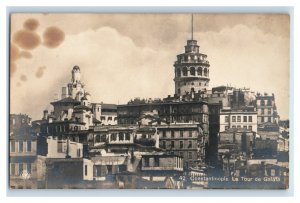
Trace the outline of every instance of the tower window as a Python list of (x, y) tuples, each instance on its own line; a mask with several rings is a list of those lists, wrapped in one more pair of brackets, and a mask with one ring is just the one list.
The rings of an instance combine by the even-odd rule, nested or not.
[(207, 69), (205, 67), (204, 72), (204, 76), (207, 76)]
[(181, 75), (181, 70), (179, 69), (177, 69), (177, 77), (180, 77)]
[(196, 68), (192, 67), (190, 69), (190, 75), (196, 76), (195, 75), (195, 69)]
[(183, 76), (187, 76), (187, 68), (185, 66), (183, 69)]
[(198, 67), (197, 74), (201, 76), (202, 76), (202, 68), (200, 67)]

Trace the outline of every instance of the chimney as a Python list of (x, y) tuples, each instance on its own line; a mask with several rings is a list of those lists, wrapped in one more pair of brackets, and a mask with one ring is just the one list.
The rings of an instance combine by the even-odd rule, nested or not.
[(44, 110), (43, 113), (43, 120), (47, 120), (48, 118), (48, 110)]
[(61, 98), (64, 99), (64, 98), (68, 97), (68, 88), (66, 87), (62, 87), (62, 93)]

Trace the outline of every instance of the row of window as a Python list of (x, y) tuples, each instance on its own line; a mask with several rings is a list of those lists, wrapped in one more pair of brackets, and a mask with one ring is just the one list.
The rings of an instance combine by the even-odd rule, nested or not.
[[(247, 125), (242, 126), (240, 125), (232, 125), (232, 128), (239, 128), (237, 129), (242, 128), (252, 130), (253, 129), (252, 125), (247, 126)], [(229, 129), (229, 126), (225, 126), (225, 130)]]
[(102, 142), (106, 142), (107, 136), (106, 138), (106, 134), (103, 135), (97, 134), (95, 138), (95, 142), (97, 143)]
[[(66, 132), (70, 130), (78, 130), (78, 129), (79, 128), (76, 126), (75, 125), (73, 129), (72, 127), (71, 129), (71, 125), (70, 128), (66, 125), (57, 125), (55, 126), (47, 126), (43, 128), (42, 129), (43, 132), (46, 133), (53, 133), (62, 132)], [(77, 128), (75, 129), (75, 127)]]
[[(188, 155), (187, 158), (189, 159), (193, 159), (193, 152), (188, 152), (187, 155)], [(178, 152), (179, 156), (184, 157), (184, 152), (180, 151), (179, 150), (179, 154)]]
[[(231, 116), (231, 121), (234, 122), (241, 122), (242, 117), (243, 118), (243, 122), (253, 122), (252, 116)], [(229, 122), (229, 116), (225, 116), (225, 122)]]
[[(114, 118), (110, 116), (108, 118), (107, 116), (107, 121), (113, 121), (111, 120), (117, 121), (117, 117), (114, 117)], [(102, 116), (100, 117), (101, 121), (105, 121), (106, 119), (106, 117), (104, 116)]]
[[(146, 167), (158, 167), (160, 166), (159, 162), (160, 163), (159, 157), (154, 157), (152, 158), (146, 157), (144, 158), (143, 159), (145, 168)], [(176, 167), (178, 168), (182, 168), (183, 166), (180, 158), (176, 158), (175, 163)], [(150, 159), (152, 159), (154, 160), (150, 162)]]
[[(124, 132), (120, 132), (118, 133), (111, 133), (110, 138), (111, 141), (130, 141), (130, 134), (129, 132), (123, 133)], [(95, 142), (98, 143), (102, 142), (106, 142), (107, 138), (107, 135), (105, 134), (99, 135), (101, 134), (97, 134), (95, 137)], [(143, 136), (142, 138), (147, 138)]]
[(260, 100), (260, 106), (266, 106), (264, 105), (268, 106), (272, 106), (272, 101), (270, 100)]
[[(12, 125), (16, 125), (16, 120), (17, 119), (13, 118), (11, 120)], [(25, 124), (25, 118), (22, 118), (21, 121), (22, 124)], [(29, 119), (27, 119), (28, 121), (29, 123)]]
[(10, 144), (11, 142), (10, 152), (32, 152), (32, 141), (26, 141), (22, 140), (18, 141), (14, 140), (11, 140)]
[(208, 110), (204, 104), (202, 107), (196, 106), (192, 108), (191, 108), (187, 106), (183, 106), (179, 108), (175, 107), (173, 107), (170, 111), (170, 108), (165, 108), (161, 111), (158, 110), (158, 114), (162, 114), (179, 113), (204, 113), (202, 112), (207, 113), (208, 111)]
[[(94, 176), (97, 177), (102, 177), (108, 175), (117, 174), (115, 173), (123, 172), (127, 170), (127, 165), (94, 165), (93, 169), (94, 173)], [(128, 176), (128, 179), (132, 178), (130, 177), (132, 176)]]
[(178, 144), (178, 141), (166, 141), (162, 141), (161, 144), (162, 144), (161, 147), (165, 149), (171, 148), (175, 148), (175, 142), (176, 142), (177, 146), (181, 149), (186, 148), (193, 148), (193, 143), (192, 141), (188, 141), (180, 140)]
[(13, 176), (21, 176), (24, 171), (25, 173), (25, 171), (29, 174), (33, 173), (32, 172), (32, 163), (11, 163), (10, 166), (10, 175)]
[[(175, 138), (175, 130), (171, 130), (169, 134), (171, 134), (171, 138)], [(186, 132), (188, 132), (188, 137), (192, 137), (193, 135), (193, 130), (188, 130), (190, 131), (184, 131)], [(179, 133), (179, 137), (183, 138), (184, 136), (184, 132), (183, 130), (180, 130)], [(167, 137), (167, 131), (162, 131), (162, 137), (165, 137), (163, 138)]]
[[(272, 114), (272, 110), (271, 109), (267, 109), (267, 114), (271, 115)], [(265, 109), (263, 107), (260, 112), (261, 112), (261, 115), (264, 115), (265, 113)]]
[(116, 140), (122, 141), (124, 140), (129, 141), (130, 139), (130, 133), (125, 133), (119, 132), (121, 133), (112, 133), (110, 139), (112, 141), (118, 141)]
[(272, 117), (261, 117), (260, 121), (263, 122), (272, 122)]
[[(190, 67), (189, 71), (187, 67), (183, 67), (182, 70), (182, 72), (180, 68), (177, 69), (177, 77), (184, 76), (188, 76), (188, 70), (190, 73), (190, 75), (194, 76), (196, 75), (196, 71), (195, 67)], [(197, 75), (200, 76), (204, 76), (208, 77), (209, 76), (209, 72), (208, 68), (206, 68), (198, 67), (197, 71)]]
[[(181, 55), (177, 56), (178, 61), (184, 62), (192, 60), (196, 61), (201, 62), (207, 58), (206, 56), (200, 55), (188, 55), (184, 54), (186, 55)], [(199, 47), (195, 46), (186, 46), (185, 49), (186, 52), (194, 52), (198, 53), (199, 51)]]
[[(178, 84), (182, 86), (183, 85), (198, 85), (198, 83), (190, 82), (181, 82)], [(207, 86), (208, 82), (201, 82), (203, 83), (199, 82), (199, 86)], [(194, 91), (195, 91), (194, 87), (193, 90)]]

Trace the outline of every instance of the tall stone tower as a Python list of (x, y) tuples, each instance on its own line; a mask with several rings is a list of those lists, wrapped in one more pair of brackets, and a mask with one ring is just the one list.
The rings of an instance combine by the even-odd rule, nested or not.
[(74, 66), (71, 72), (72, 74), (71, 82), (67, 84), (67, 87), (62, 87), (62, 94), (61, 98), (63, 99), (69, 97), (70, 97), (80, 102), (82, 97), (85, 95), (84, 85), (81, 81), (81, 76), (80, 69), (78, 66)]
[(209, 66), (210, 68), (209, 62), (207, 59), (207, 55), (200, 53), (199, 50), (200, 46), (197, 45), (197, 41), (193, 39), (193, 15), (192, 17), (192, 25), (191, 40), (187, 40), (187, 44), (185, 47), (185, 52), (181, 54), (177, 55), (177, 61), (175, 61), (174, 66), (175, 76), (174, 80), (175, 84), (175, 94), (181, 96), (191, 92), (206, 91), (209, 85)]

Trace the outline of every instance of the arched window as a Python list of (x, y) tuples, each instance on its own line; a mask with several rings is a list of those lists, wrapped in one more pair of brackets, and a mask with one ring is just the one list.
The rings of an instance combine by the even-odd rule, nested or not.
[(198, 67), (197, 74), (201, 76), (202, 76), (202, 67)]
[(177, 70), (177, 77), (180, 77), (181, 75), (181, 71), (179, 67)]
[(111, 141), (116, 141), (117, 139), (117, 134), (116, 133), (112, 133), (111, 136)]
[(96, 141), (95, 139), (96, 143), (98, 143), (100, 142), (100, 135), (98, 135), (100, 134), (96, 135)]
[(195, 75), (195, 69), (196, 68), (192, 67), (190, 69), (190, 75), (196, 76)]
[(205, 67), (204, 72), (204, 76), (207, 76), (207, 69)]
[(124, 140), (124, 133), (120, 132), (119, 135), (119, 140), (122, 141)]
[(183, 69), (183, 76), (187, 76), (187, 68), (185, 66)]
[(106, 134), (102, 134), (104, 135), (101, 135), (100, 140), (100, 142), (106, 142)]

